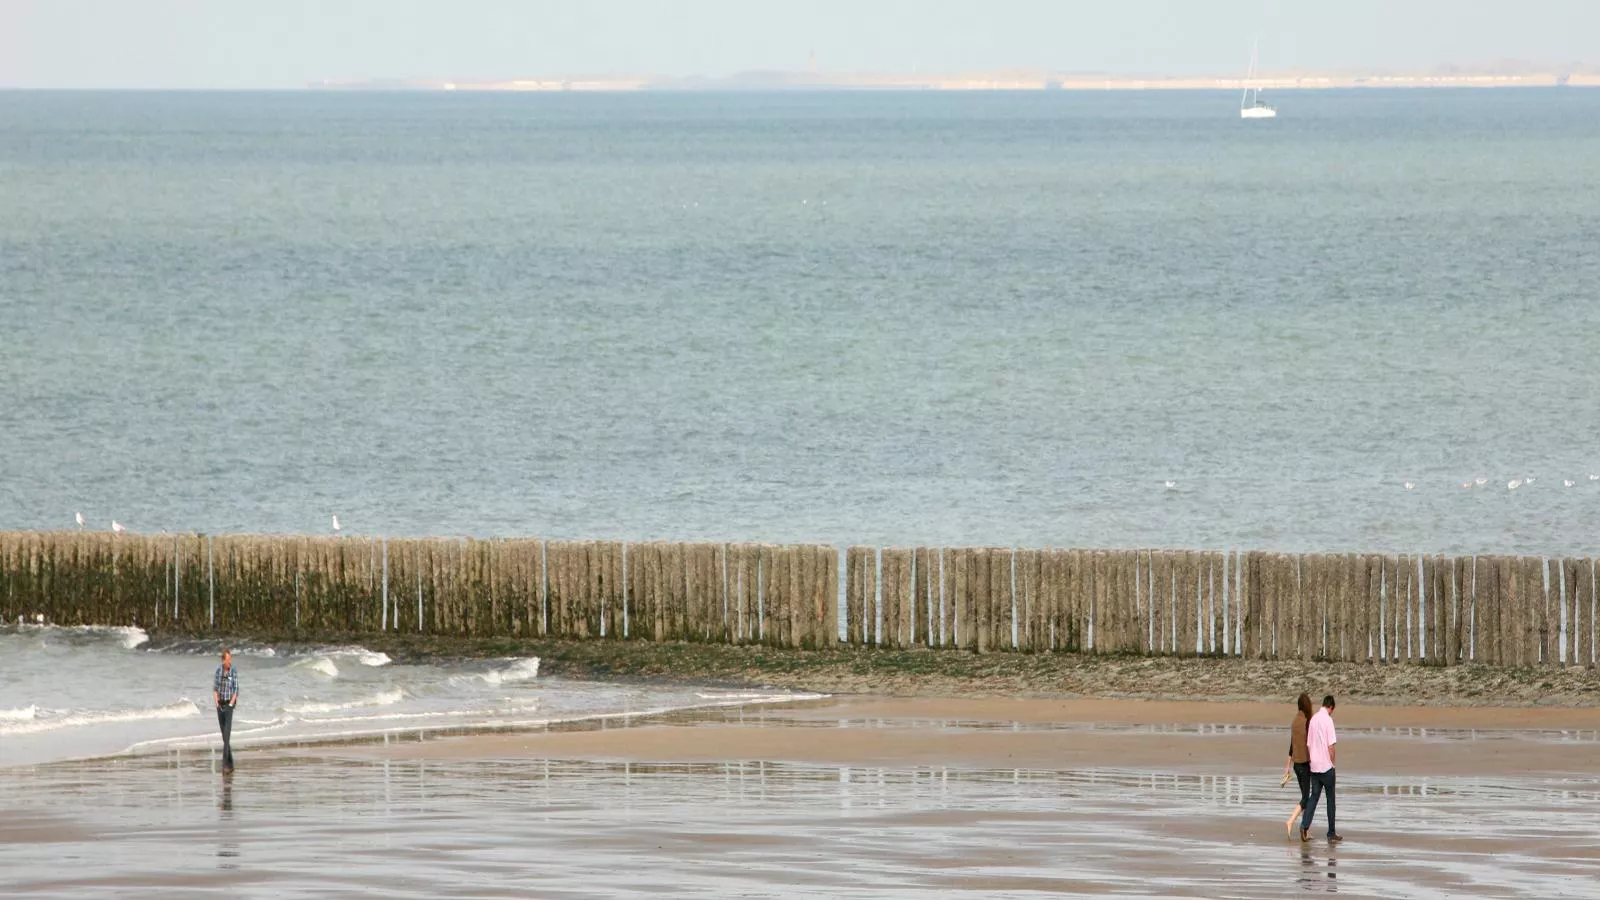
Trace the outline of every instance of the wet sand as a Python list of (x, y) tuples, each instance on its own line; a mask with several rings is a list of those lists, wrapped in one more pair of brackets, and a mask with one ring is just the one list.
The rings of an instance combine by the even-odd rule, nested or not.
[(929, 896), (957, 891), (973, 896), (1096, 896), (1277, 897), (1306, 890), (1372, 897), (1600, 896), (1600, 710), (1341, 708), (1340, 846), (1328, 845), (1320, 813), (1310, 845), (1286, 838), (1282, 824), (1296, 798), (1280, 786), (1286, 726), (1281, 705), (1071, 700), (958, 700), (845, 698), (780, 707), (753, 707), (575, 728), (251, 751), (231, 778), (218, 776), (211, 754), (183, 754), (9, 771), (0, 802), (0, 888), (6, 896), (222, 895), (545, 896)]

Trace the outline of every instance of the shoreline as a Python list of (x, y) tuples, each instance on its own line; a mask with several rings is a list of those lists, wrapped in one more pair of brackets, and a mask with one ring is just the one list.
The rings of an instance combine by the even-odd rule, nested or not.
[(1600, 708), (1600, 669), (1573, 667), (1516, 668), (1482, 665), (1442, 666), (1208, 658), (1145, 657), (1013, 652), (982, 654), (946, 649), (895, 650), (842, 647), (818, 650), (675, 642), (525, 640), (512, 638), (474, 638), (386, 633), (270, 634), (227, 636), (151, 631), (151, 649), (193, 642), (209, 647), (231, 641), (281, 645), (359, 645), (401, 663), (539, 656), (541, 675), (574, 680), (692, 685), (716, 689), (772, 688), (821, 694), (951, 698), (974, 697), (1083, 698), (1206, 701), (1280, 701), (1305, 690), (1319, 697), (1326, 692), (1367, 705), (1469, 708)]
[[(844, 696), (757, 707), (690, 710), (624, 722), (619, 728), (593, 723), (531, 731), (465, 734), (281, 750), (267, 755), (270, 759), (311, 757), (369, 761), (554, 760), (611, 764), (688, 765), (742, 762), (851, 767), (1065, 770), (1138, 770), (1267, 777), (1282, 769), (1284, 738), (1293, 709), (1286, 703), (1013, 699), (965, 700)], [(1588, 776), (1600, 733), (1600, 710), (1524, 710), (1510, 716), (1503, 710), (1424, 707), (1370, 707), (1342, 703), (1337, 713), (1344, 740), (1341, 767), (1362, 777)]]

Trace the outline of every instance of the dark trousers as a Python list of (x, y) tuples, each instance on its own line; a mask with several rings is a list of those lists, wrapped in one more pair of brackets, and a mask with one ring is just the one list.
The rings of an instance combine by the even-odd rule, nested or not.
[(223, 769), (232, 769), (234, 765), (230, 742), (234, 709), (228, 706), (218, 707), (217, 714), (223, 742)]
[(1336, 810), (1335, 791), (1335, 769), (1330, 769), (1322, 773), (1311, 772), (1312, 791), (1309, 802), (1304, 809), (1301, 825), (1302, 832), (1309, 831), (1320, 796), (1326, 790), (1327, 800), (1327, 810), (1328, 832), (1330, 836), (1336, 834), (1335, 821)]
[(1299, 805), (1303, 812), (1310, 803), (1311, 787), (1311, 775), (1309, 763), (1293, 763), (1293, 769), (1300, 791), (1300, 798)]

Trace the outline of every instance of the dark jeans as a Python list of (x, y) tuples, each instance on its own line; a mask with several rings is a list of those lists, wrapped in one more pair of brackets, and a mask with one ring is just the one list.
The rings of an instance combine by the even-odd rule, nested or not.
[(1303, 811), (1310, 804), (1311, 790), (1311, 775), (1309, 763), (1293, 763), (1292, 767), (1300, 790), (1300, 800), (1298, 804)]
[(234, 708), (225, 706), (217, 709), (219, 725), (223, 741), (223, 769), (232, 769), (234, 765), (230, 742)]
[(1336, 835), (1335, 820), (1336, 811), (1335, 792), (1335, 769), (1330, 769), (1322, 773), (1311, 772), (1312, 790), (1309, 802), (1304, 809), (1301, 825), (1301, 831), (1309, 831), (1320, 796), (1325, 790), (1327, 795), (1328, 836)]

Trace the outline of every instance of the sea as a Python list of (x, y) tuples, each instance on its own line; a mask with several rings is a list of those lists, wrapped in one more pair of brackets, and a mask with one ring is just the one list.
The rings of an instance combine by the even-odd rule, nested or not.
[(137, 627), (0, 625), (0, 769), (100, 758), (161, 755), (211, 764), (220, 764), (219, 725), (211, 692), (222, 647), (230, 647), (240, 692), (230, 738), (241, 755), (258, 748), (562, 726), (606, 727), (666, 713), (814, 699), (818, 696), (788, 691), (721, 690), (685, 685), (579, 681), (540, 676), (538, 657), (404, 663), (359, 646), (280, 645), (221, 639), (154, 642)]
[[(1240, 122), (1231, 92), (553, 94), (0, 92), (0, 529), (108, 529), (114, 520), (134, 532), (327, 533), (336, 514), (348, 534), (914, 544), (1598, 555), (1600, 500), (1600, 90), (1285, 91), (1277, 120)], [(216, 646), (150, 648), (131, 632), (10, 627), (0, 634), (0, 765), (189, 741), (214, 727), (205, 708)], [(377, 665), (358, 648), (256, 648), (240, 657), (250, 706), (239, 735), (383, 730), (403, 716), (514, 721), (693, 705), (703, 698), (613, 686), (549, 687), (595, 695), (557, 700), (527, 660), (428, 666)]]

